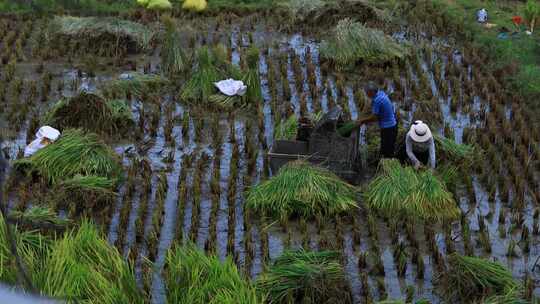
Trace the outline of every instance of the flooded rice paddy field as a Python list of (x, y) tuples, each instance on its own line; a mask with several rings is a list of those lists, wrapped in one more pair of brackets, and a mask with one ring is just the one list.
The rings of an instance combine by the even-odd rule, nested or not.
[[(356, 304), (387, 298), (426, 298), (436, 303), (440, 302), (435, 285), (438, 275), (445, 270), (445, 255), (455, 251), (498, 260), (510, 268), (516, 278), (532, 280), (536, 295), (540, 294), (537, 262), (540, 255), (538, 200), (540, 196), (538, 181), (539, 132), (528, 128), (529, 117), (520, 106), (519, 97), (507, 94), (497, 76), (483, 71), (483, 56), (473, 49), (453, 45), (448, 41), (407, 29), (394, 33), (394, 37), (411, 44), (413, 56), (404, 63), (381, 67), (358, 66), (354, 72), (338, 72), (320, 57), (318, 47), (320, 37), (291, 33), (278, 33), (273, 25), (256, 18), (234, 19), (230, 16), (226, 23), (208, 22), (205, 28), (200, 25), (189, 47), (220, 43), (226, 46), (232, 64), (243, 65), (247, 48), (254, 43), (260, 48), (259, 70), (263, 100), (258, 108), (227, 113), (188, 105), (177, 98), (178, 90), (162, 95), (156, 103), (133, 98), (129, 101), (136, 124), (131, 137), (108, 141), (122, 158), (125, 169), (125, 181), (118, 189), (117, 199), (105, 216), (96, 217), (113, 245), (135, 263), (140, 287), (150, 290), (153, 303), (164, 303), (164, 283), (158, 272), (163, 268), (166, 250), (174, 243), (194, 242), (205, 251), (215, 253), (222, 259), (229, 255), (247, 277), (256, 278), (266, 265), (286, 248), (336, 249), (343, 253), (343, 261)], [(459, 142), (475, 142), (483, 148), (484, 158), (467, 172), (461, 172), (459, 186), (452, 190), (458, 199), (462, 214), (461, 220), (450, 223), (426, 223), (380, 218), (365, 208), (360, 197), (358, 210), (340, 217), (281, 221), (260, 217), (243, 208), (244, 190), (271, 176), (266, 154), (272, 145), (274, 124), (290, 115), (307, 115), (339, 105), (345, 110), (346, 119), (356, 119), (371, 106), (362, 89), (364, 82), (385, 78), (385, 86), (400, 111), (400, 117), (405, 127), (413, 120), (422, 119), (435, 126), (436, 131)], [(2, 131), (8, 138), (3, 148), (12, 160), (21, 157), (21, 150), (32, 139), (44, 111), (63, 95), (69, 95), (82, 88), (92, 91), (125, 72), (160, 73), (159, 45), (148, 55), (129, 56), (121, 65), (108, 58), (78, 59), (67, 54), (78, 45), (43, 49), (30, 42), (43, 33), (43, 20), (1, 19), (0, 23), (1, 77), (0, 87)], [(368, 160), (376, 157), (366, 148), (378, 135), (377, 126), (361, 129), (364, 173), (368, 178), (375, 170)], [(24, 210), (34, 204), (27, 190), (15, 187), (7, 194), (10, 210)], [(154, 261), (156, 268), (150, 268), (146, 260)]]

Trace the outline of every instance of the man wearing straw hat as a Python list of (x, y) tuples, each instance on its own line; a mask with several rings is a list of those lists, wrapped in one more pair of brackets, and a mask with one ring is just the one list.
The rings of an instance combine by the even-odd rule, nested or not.
[(29, 157), (31, 156), (41, 149), (57, 140), (60, 136), (60, 132), (56, 129), (49, 126), (42, 126), (36, 134), (36, 139), (29, 144), (25, 149), (24, 153), (24, 157)]
[(369, 82), (365, 88), (366, 94), (372, 101), (372, 114), (367, 117), (357, 121), (357, 127), (373, 122), (378, 121), (381, 132), (381, 138), (380, 153), (383, 158), (393, 158), (398, 129), (394, 106), (388, 95), (373, 82)]
[[(435, 169), (436, 164), (436, 160), (434, 139), (428, 125), (418, 119), (412, 125), (406, 136), (405, 143), (405, 148), (406, 156), (416, 169), (418, 169), (428, 164), (429, 161), (430, 168)], [(405, 159), (404, 155), (401, 156)]]

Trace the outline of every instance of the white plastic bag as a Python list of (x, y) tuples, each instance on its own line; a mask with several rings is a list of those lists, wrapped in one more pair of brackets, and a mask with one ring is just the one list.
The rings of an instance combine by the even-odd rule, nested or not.
[(247, 88), (242, 81), (239, 81), (231, 79), (226, 79), (228, 80), (224, 80), (217, 82), (214, 83), (216, 87), (220, 90), (220, 92), (228, 96), (233, 96), (237, 95), (242, 96), (246, 93), (247, 89)]

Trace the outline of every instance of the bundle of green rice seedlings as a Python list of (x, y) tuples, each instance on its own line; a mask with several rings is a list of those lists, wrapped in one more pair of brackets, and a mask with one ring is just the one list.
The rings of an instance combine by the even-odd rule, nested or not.
[(45, 225), (66, 226), (72, 222), (66, 218), (60, 218), (56, 212), (49, 207), (37, 206), (32, 206), (31, 208), (27, 209), (23, 212), (16, 210), (10, 212), (9, 219), (14, 220), (24, 226), (37, 227)]
[(161, 59), (163, 72), (170, 77), (176, 77), (190, 69), (191, 65), (191, 61), (189, 57), (185, 52), (181, 39), (182, 35), (178, 29), (179, 27), (174, 18), (163, 18), (166, 29), (163, 46), (161, 52)]
[(474, 146), (465, 144), (458, 144), (452, 140), (439, 135), (433, 135), (437, 146), (437, 152), (440, 158), (446, 161), (456, 164), (470, 164), (475, 160), (478, 153), (477, 149)]
[(298, 128), (298, 121), (297, 117), (293, 114), (288, 119), (279, 121), (276, 125), (274, 131), (274, 138), (277, 140), (295, 140), (297, 136)]
[(136, 284), (133, 267), (126, 262), (116, 248), (110, 245), (95, 226), (87, 221), (83, 221), (78, 228), (66, 233), (63, 238), (54, 243), (44, 261), (41, 269), (36, 269), (34, 276), (34, 285), (45, 295), (66, 300), (67, 302), (88, 303), (145, 303), (145, 297)]
[(268, 294), (268, 303), (275, 304), (306, 303), (313, 303), (317, 302), (326, 303), (352, 303), (350, 289), (347, 283), (343, 268), (339, 262), (339, 253), (330, 251), (310, 252), (302, 249), (297, 251), (286, 251), (261, 275), (257, 281), (257, 288), (263, 292)]
[(247, 70), (243, 74), (242, 81), (247, 87), (247, 91), (244, 98), (243, 98), (248, 105), (259, 104), (262, 100), (262, 93), (260, 83), (261, 85), (259, 74), (259, 49), (254, 45), (248, 48), (246, 62), (247, 60)]
[(479, 300), (485, 297), (496, 295), (506, 295), (511, 291), (517, 292), (521, 285), (512, 277), (512, 273), (501, 264), (477, 257), (463, 256), (457, 253), (452, 253), (448, 258), (449, 271), (442, 273), (437, 282), (442, 288), (444, 294), (448, 300), (467, 302), (475, 299)]
[(179, 96), (182, 101), (193, 103), (208, 102), (209, 97), (217, 92), (217, 88), (215, 87), (214, 83), (218, 81), (230, 78), (239, 79), (240, 77), (238, 70), (228, 63), (226, 57), (226, 51), (219, 45), (211, 49), (205, 46), (198, 49), (196, 54), (198, 66), (196, 70), (191, 77), (186, 83), (182, 89)]
[(188, 304), (231, 304), (235, 303), (252, 304), (260, 304), (265, 303), (264, 296), (259, 294), (253, 286), (248, 281), (243, 279), (233, 261), (228, 257), (223, 263), (215, 256), (207, 256), (193, 244), (188, 244), (185, 246), (174, 246), (167, 252), (166, 265), (164, 271), (164, 276), (166, 284), (167, 303)]
[(49, 145), (35, 153), (29, 160), (33, 169), (35, 170), (51, 184), (55, 184), (73, 177), (77, 175), (88, 176), (96, 176), (105, 177), (111, 180), (115, 180), (120, 176), (122, 168), (118, 158), (112, 149), (102, 142), (96, 134), (90, 133), (85, 133), (81, 130), (77, 129), (69, 129), (64, 131), (60, 138), (54, 143)]
[(77, 175), (72, 178), (63, 181), (56, 185), (53, 191), (54, 200), (58, 207), (66, 208), (70, 208), (78, 214), (83, 211), (91, 209), (94, 211), (98, 211), (103, 209), (112, 205), (116, 194), (113, 190), (115, 186), (115, 181), (106, 177), (95, 176), (89, 175), (85, 176)]
[(518, 289), (513, 289), (502, 295), (496, 295), (490, 296), (484, 299), (479, 300), (478, 303), (479, 304), (527, 304), (532, 302), (523, 299), (519, 296), (520, 292)]
[(430, 171), (416, 172), (411, 166), (402, 167), (398, 160), (392, 159), (383, 159), (380, 164), (379, 175), (370, 182), (365, 193), (365, 198), (368, 206), (386, 216), (398, 216), (402, 215), (420, 218), (426, 220), (450, 220), (455, 219), (459, 216), (460, 212), (452, 195), (446, 188), (444, 184)]
[(130, 73), (129, 77), (114, 79), (116, 80), (109, 81), (103, 90), (112, 96), (124, 96), (126, 97), (133, 96), (138, 99), (143, 99), (147, 96), (159, 96), (165, 92), (170, 83), (168, 79), (159, 75), (153, 74), (145, 74), (136, 72), (134, 73)]
[[(31, 231), (23, 231), (18, 229), (14, 229), (14, 235), (17, 251), (29, 275), (33, 275), (35, 269), (39, 269), (41, 261), (46, 254), (50, 243), (50, 239), (33, 230)], [(1, 222), (0, 227), (0, 281), (6, 284), (13, 285), (17, 283), (17, 272), (19, 271), (16, 265), (16, 262), (12, 253), (9, 242), (6, 236), (6, 227), (1, 218), (0, 219)]]
[(356, 196), (357, 190), (326, 169), (312, 165), (305, 161), (297, 160), (283, 166), (277, 175), (248, 190), (245, 207), (283, 219), (293, 215), (305, 217), (313, 217), (319, 215), (333, 215), (348, 211), (357, 207)]
[(399, 44), (390, 37), (386, 35), (382, 31), (366, 27), (360, 23), (347, 19), (340, 20), (332, 33), (332, 38), (321, 43), (320, 53), (322, 57), (332, 61), (339, 68), (344, 68), (353, 66), (357, 61), (362, 60), (369, 63), (381, 63), (404, 58), (408, 53), (407, 47)]
[(245, 104), (240, 101), (245, 99), (239, 96), (229, 96), (222, 94), (213, 94), (208, 97), (208, 102), (209, 100), (210, 104), (215, 105), (221, 108), (227, 109), (240, 108), (244, 108), (246, 104)]
[(111, 45), (128, 44), (134, 44), (138, 50), (148, 50), (154, 37), (154, 31), (142, 24), (116, 18), (112, 17), (108, 18), (98, 17), (86, 17), (56, 16), (52, 22), (51, 28), (56, 31), (52, 34), (62, 35), (74, 38), (95, 41), (110, 40)]
[(92, 132), (110, 134), (125, 133), (134, 123), (131, 112), (125, 102), (120, 100), (108, 101), (103, 97), (92, 93), (88, 93), (84, 91), (70, 98), (63, 98), (54, 105), (46, 115), (44, 122), (49, 125), (52, 125), (61, 130), (69, 128), (82, 128)]

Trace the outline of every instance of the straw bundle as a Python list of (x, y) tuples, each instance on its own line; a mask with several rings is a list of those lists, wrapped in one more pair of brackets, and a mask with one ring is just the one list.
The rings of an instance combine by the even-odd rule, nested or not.
[(167, 254), (166, 266), (164, 275), (167, 287), (167, 299), (169, 303), (184, 304), (234, 304), (238, 303), (249, 304), (260, 304), (264, 303), (264, 298), (258, 294), (248, 281), (243, 280), (232, 260), (228, 257), (224, 262), (220, 262), (218, 258), (214, 256), (207, 256), (192, 244), (183, 247), (177, 246), (170, 249)]
[(322, 57), (334, 62), (338, 68), (344, 68), (353, 66), (357, 61), (362, 60), (369, 63), (382, 63), (396, 59), (401, 59), (405, 57), (408, 52), (407, 48), (399, 44), (379, 30), (368, 28), (361, 24), (350, 19), (342, 19), (337, 25), (330, 40), (326, 40), (321, 43), (320, 53)]
[(35, 269), (34, 284), (46, 295), (67, 300), (68, 302), (87, 303), (144, 303), (144, 296), (137, 287), (133, 269), (123, 258), (116, 248), (110, 245), (101, 235), (95, 226), (83, 220), (79, 229), (68, 233), (61, 239), (54, 243), (41, 268)]
[(455, 219), (459, 216), (460, 211), (455, 202), (451, 193), (447, 191), (445, 185), (431, 171), (416, 172), (412, 167), (402, 167), (398, 160), (393, 159), (391, 160), (381, 160), (379, 175), (371, 181), (365, 194), (366, 201), (369, 207), (374, 209), (387, 216), (396, 216), (403, 215), (421, 218), (427, 220), (448, 220)]
[(64, 131), (59, 140), (53, 144), (51, 144), (35, 153), (29, 160), (33, 169), (34, 169), (50, 183), (55, 184), (67, 179), (74, 177), (79, 174), (85, 176), (98, 176), (107, 178), (113, 180), (119, 177), (122, 168), (116, 156), (112, 150), (99, 139), (97, 135), (90, 133), (86, 134), (82, 131), (77, 129), (69, 129)]
[(318, 214), (331, 215), (342, 213), (356, 207), (356, 188), (342, 181), (336, 175), (325, 169), (314, 166), (304, 161), (293, 161), (282, 167), (277, 175), (248, 190), (245, 207), (284, 219), (292, 215), (297, 215), (305, 217), (311, 217)]
[(82, 128), (88, 131), (104, 134), (117, 135), (126, 133), (134, 123), (130, 109), (124, 101), (120, 100), (109, 101), (99, 95), (85, 92), (81, 92), (75, 96), (70, 98), (64, 98), (57, 102), (46, 115), (45, 120), (45, 124), (52, 125), (61, 130), (69, 128)]
[(121, 78), (110, 81), (105, 87), (104, 90), (108, 94), (112, 96), (123, 96), (128, 97), (133, 96), (140, 100), (147, 96), (160, 96), (165, 90), (169, 84), (169, 80), (161, 76), (153, 74), (133, 73), (127, 78)]
[(192, 11), (196, 12), (200, 12), (204, 11), (207, 7), (207, 1), (205, 0), (185, 0), (182, 6), (183, 9)]
[(345, 274), (342, 267), (338, 261), (339, 257), (339, 253), (330, 251), (312, 252), (301, 250), (297, 251), (287, 251), (275, 261), (273, 265), (258, 279), (257, 284), (258, 289), (269, 294), (269, 304), (308, 303), (352, 303), (350, 290), (346, 282)]
[(443, 289), (446, 297), (453, 300), (467, 302), (472, 300), (494, 295), (507, 295), (509, 291), (518, 291), (519, 283), (515, 281), (510, 271), (500, 264), (496, 262), (492, 262), (485, 259), (474, 257), (464, 256), (454, 253), (448, 257), (449, 271), (443, 273), (438, 280), (438, 285), (444, 285)]
[(142, 24), (116, 18), (90, 17), (76, 17), (66, 16), (60, 17), (56, 16), (53, 22), (56, 34), (63, 35), (79, 39), (98, 41), (109, 40), (116, 45), (132, 43), (140, 50), (146, 50), (150, 47), (154, 32)]

